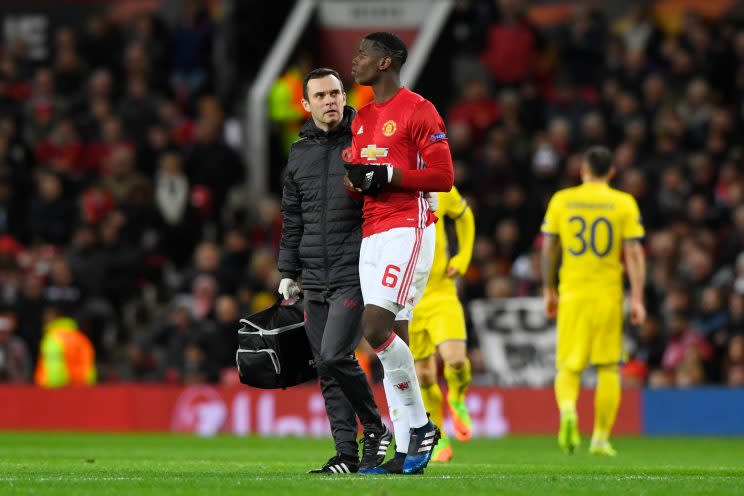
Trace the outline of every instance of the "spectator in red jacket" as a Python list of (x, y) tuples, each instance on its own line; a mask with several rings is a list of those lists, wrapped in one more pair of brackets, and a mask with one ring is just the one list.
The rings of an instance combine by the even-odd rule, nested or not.
[(40, 165), (49, 167), (58, 172), (71, 176), (78, 176), (84, 169), (82, 158), (84, 145), (78, 136), (73, 122), (69, 119), (62, 119), (54, 127), (51, 135), (47, 138), (40, 142), (35, 151), (37, 161)]
[(465, 85), (462, 92), (462, 98), (451, 109), (448, 118), (449, 124), (458, 123), (463, 123), (469, 126), (473, 140), (479, 143), (487, 129), (501, 117), (501, 107), (488, 93), (488, 87), (481, 77), (472, 77)]
[(481, 61), (488, 70), (496, 83), (502, 85), (517, 85), (533, 75), (539, 54), (539, 41), (536, 31), (529, 23), (524, 14), (524, 6), (522, 0), (499, 0), (500, 18), (489, 30), (485, 48), (481, 56)]

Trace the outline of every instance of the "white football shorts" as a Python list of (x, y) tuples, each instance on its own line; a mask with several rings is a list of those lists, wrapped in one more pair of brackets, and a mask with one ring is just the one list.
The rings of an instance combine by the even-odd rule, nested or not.
[(435, 233), (435, 225), (432, 224), (425, 228), (405, 227), (392, 229), (366, 237), (362, 240), (359, 264), (361, 289), (365, 305), (372, 304), (386, 309), (396, 314), (396, 320), (411, 320), (414, 307), (420, 299), (424, 291), (433, 261), (436, 240)]

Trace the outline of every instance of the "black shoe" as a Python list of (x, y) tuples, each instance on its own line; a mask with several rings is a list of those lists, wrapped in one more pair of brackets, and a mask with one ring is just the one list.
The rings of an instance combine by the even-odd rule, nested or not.
[(419, 428), (412, 428), (409, 444), (408, 454), (405, 460), (403, 471), (404, 474), (415, 474), (422, 473), (428, 464), (432, 455), (432, 451), (441, 437), (440, 429), (430, 420), (427, 424)]
[(360, 470), (359, 473), (365, 475), (375, 475), (398, 474), (403, 474), (403, 466), (407, 456), (406, 453), (396, 452), (394, 457), (381, 465)]
[(309, 474), (342, 474), (357, 473), (359, 470), (359, 463), (357, 459), (336, 455), (330, 459), (321, 468), (308, 471)]
[(362, 458), (359, 467), (360, 470), (375, 467), (383, 463), (389, 446), (392, 440), (393, 435), (387, 427), (383, 425), (384, 430), (380, 433), (372, 433), (365, 432), (364, 436), (360, 442), (362, 445)]

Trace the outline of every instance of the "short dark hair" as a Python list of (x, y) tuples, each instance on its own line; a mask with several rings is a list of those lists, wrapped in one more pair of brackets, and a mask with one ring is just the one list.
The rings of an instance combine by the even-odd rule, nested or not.
[(303, 80), (303, 96), (307, 101), (308, 97), (307, 86), (309, 81), (313, 79), (317, 79), (322, 78), (328, 76), (333, 76), (340, 82), (342, 91), (344, 90), (343, 82), (339, 74), (336, 70), (328, 68), (317, 68), (306, 74)]
[(375, 32), (365, 36), (365, 39), (372, 41), (376, 48), (392, 59), (397, 64), (397, 68), (399, 68), (407, 61), (407, 47), (404, 41), (396, 34), (389, 32)]
[(593, 146), (586, 151), (585, 156), (585, 160), (593, 176), (598, 177), (603, 177), (608, 174), (612, 166), (612, 155), (609, 149), (603, 146)]

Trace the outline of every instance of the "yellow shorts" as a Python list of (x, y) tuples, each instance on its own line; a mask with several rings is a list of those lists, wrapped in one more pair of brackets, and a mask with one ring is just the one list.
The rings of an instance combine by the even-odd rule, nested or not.
[(436, 353), (437, 346), (446, 341), (453, 340), (466, 340), (466, 334), (465, 319), (462, 305), (456, 295), (429, 299), (427, 294), (414, 309), (413, 316), (409, 326), (410, 347), (414, 360), (420, 360), (428, 357)]
[(575, 371), (583, 370), (588, 364), (597, 365), (618, 364), (622, 358), (622, 331), (623, 321), (622, 298), (600, 298), (594, 297), (574, 297), (567, 300), (559, 299), (557, 321), (557, 339), (556, 368)]

